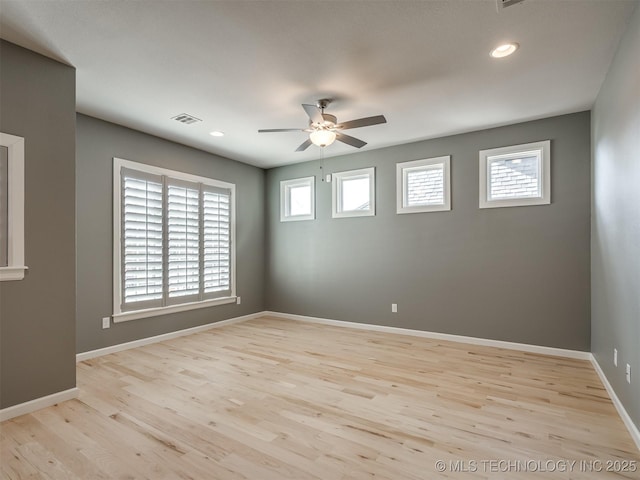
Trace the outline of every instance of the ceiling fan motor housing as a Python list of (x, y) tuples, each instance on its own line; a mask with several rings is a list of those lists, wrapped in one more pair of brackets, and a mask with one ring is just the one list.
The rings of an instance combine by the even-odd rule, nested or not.
[(320, 127), (327, 128), (334, 128), (337, 122), (337, 117), (333, 115), (324, 113), (322, 113), (322, 116), (325, 122), (321, 125), (317, 125)]

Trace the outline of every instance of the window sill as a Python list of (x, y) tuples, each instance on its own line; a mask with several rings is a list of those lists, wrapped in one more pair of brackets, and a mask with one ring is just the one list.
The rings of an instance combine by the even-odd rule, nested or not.
[(491, 208), (514, 207), (528, 206), (545, 205), (549, 205), (551, 202), (549, 196), (545, 196), (541, 197), (532, 197), (503, 200), (482, 200), (480, 203), (479, 208), (484, 209)]
[(349, 218), (360, 217), (375, 216), (375, 211), (371, 210), (348, 210), (350, 211), (336, 212), (332, 212), (332, 218)]
[(408, 207), (401, 207), (397, 209), (397, 214), (405, 214), (424, 213), (445, 211), (449, 211), (451, 210), (450, 206), (445, 204), (439, 205), (424, 206)]
[(8, 267), (0, 267), (0, 281), (11, 281), (20, 280), (24, 279), (25, 271), (29, 268), (25, 266), (10, 266)]
[(315, 216), (313, 215), (299, 215), (295, 216), (281, 216), (280, 222), (289, 222), (304, 221), (315, 220)]
[(230, 297), (226, 297), (196, 302), (187, 303), (162, 307), (118, 313), (113, 314), (113, 322), (116, 323), (139, 319), (175, 313), (226, 304), (236, 303), (237, 298), (235, 295)]

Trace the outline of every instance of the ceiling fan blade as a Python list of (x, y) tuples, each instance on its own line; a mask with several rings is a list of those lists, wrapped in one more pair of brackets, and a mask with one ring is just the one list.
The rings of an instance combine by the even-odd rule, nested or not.
[(354, 120), (345, 122), (340, 124), (336, 126), (336, 128), (343, 129), (350, 129), (380, 124), (387, 123), (386, 118), (382, 115), (378, 115), (376, 116), (368, 117)]
[(294, 151), (299, 152), (306, 150), (312, 143), (310, 139), (308, 139), (300, 145), (300, 146)]
[(293, 128), (291, 129), (264, 129), (258, 130), (258, 133), (264, 133), (283, 132), (304, 131), (304, 129), (297, 128)]
[(336, 132), (336, 139), (342, 142), (355, 147), (360, 148), (367, 144), (368, 143), (361, 140), (351, 136), (338, 132)]
[(306, 104), (302, 104), (302, 106), (305, 111), (313, 123), (318, 124), (324, 124), (324, 118), (322, 117), (322, 113), (320, 109), (315, 105)]

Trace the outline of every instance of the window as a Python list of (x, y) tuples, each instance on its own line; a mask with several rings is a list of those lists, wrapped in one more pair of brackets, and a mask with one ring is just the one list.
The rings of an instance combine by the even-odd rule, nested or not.
[(365, 216), (375, 216), (375, 169), (372, 167), (358, 170), (340, 172), (332, 174), (332, 214), (333, 218)]
[(24, 138), (0, 132), (0, 281), (23, 280), (26, 268), (24, 264)]
[(315, 194), (314, 190), (315, 182), (315, 176), (310, 177), (281, 181), (280, 186), (281, 222), (290, 221), (311, 220), (315, 219)]
[(235, 262), (234, 247), (234, 184), (145, 165), (115, 158), (114, 166), (114, 321), (121, 321), (225, 303), (235, 302), (234, 271)]
[(550, 141), (539, 142), (480, 151), (479, 202), (481, 208), (509, 207), (516, 206), (541, 205), (550, 203)]
[(2, 145), (0, 148), (0, 267), (8, 267), (8, 238), (9, 234), (8, 221), (8, 188), (9, 184), (8, 175), (8, 148)]
[(441, 211), (450, 210), (450, 155), (427, 159), (400, 163), (396, 164), (397, 202), (397, 214)]

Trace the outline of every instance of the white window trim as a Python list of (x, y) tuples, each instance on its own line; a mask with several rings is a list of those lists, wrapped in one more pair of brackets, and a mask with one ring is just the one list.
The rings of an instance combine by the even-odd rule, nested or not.
[(25, 164), (25, 138), (0, 132), (0, 146), (6, 147), (8, 152), (8, 239), (7, 266), (0, 268), (0, 281), (24, 280), (25, 272), (28, 268), (24, 264), (24, 202), (25, 180), (24, 172)]
[[(550, 140), (483, 150), (479, 151), (479, 208), (494, 208), (524, 206), (543, 205), (551, 203)], [(533, 152), (540, 152), (541, 158), (539, 166), (539, 177), (541, 180), (541, 196), (537, 197), (517, 198), (494, 200), (488, 200), (489, 185), (488, 170), (488, 157), (507, 156), (520, 153)]]
[[(236, 214), (235, 185), (217, 180), (144, 164), (114, 157), (113, 192), (114, 209), (113, 220), (113, 284), (113, 319), (115, 323), (208, 307), (236, 302), (237, 298), (236, 289), (236, 253), (235, 246)], [(231, 242), (231, 296), (194, 302), (122, 312), (121, 307), (122, 280), (121, 275), (121, 172), (121, 168), (128, 168), (151, 174), (168, 176), (172, 178), (197, 183), (202, 183), (231, 190), (231, 230), (230, 234)]]
[[(338, 172), (332, 174), (332, 218), (345, 218), (369, 216), (375, 216), (375, 167), (371, 167), (362, 169)], [(339, 211), (340, 201), (342, 190), (341, 186), (344, 179), (349, 179), (367, 176), (369, 179), (369, 190), (370, 194), (369, 205), (369, 209), (365, 210)]]
[[(424, 213), (428, 212), (447, 211), (451, 210), (450, 179), (450, 156), (442, 156), (425, 159), (405, 162), (396, 164), (396, 181), (397, 203), (397, 214)], [(408, 192), (406, 191), (405, 172), (409, 170), (421, 167), (429, 167), (435, 165), (443, 165), (444, 169), (443, 182), (443, 188), (444, 204), (405, 206), (405, 197)]]
[[(285, 222), (311, 220), (315, 220), (315, 176), (280, 181), (280, 221)], [(298, 187), (301, 186), (310, 186), (310, 201), (311, 213), (306, 215), (291, 215), (289, 190), (293, 187)]]

